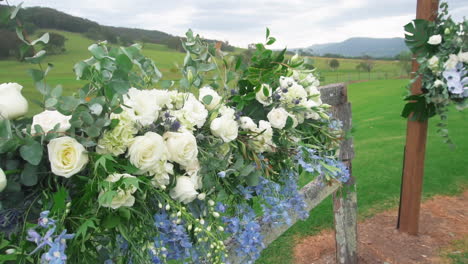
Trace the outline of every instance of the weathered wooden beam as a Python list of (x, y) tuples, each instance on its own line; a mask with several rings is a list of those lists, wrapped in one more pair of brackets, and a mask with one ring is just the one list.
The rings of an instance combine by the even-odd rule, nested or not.
[(348, 101), (347, 94), (347, 88), (346, 84), (342, 83), (334, 83), (336, 84), (331, 84), (319, 87), (319, 88), (321, 95), (321, 100), (325, 103), (334, 106), (340, 105), (345, 103)]
[[(410, 116), (407, 123), (407, 131), (404, 160), (402, 182), (399, 213), (397, 227), (400, 231), (414, 235), (418, 234), (419, 224), (419, 219), (422, 188), (424, 173), (424, 165), (426, 145), (428, 121), (412, 121)], [(433, 21), (437, 16), (439, 0), (417, 0), (417, 11), (416, 18)], [(414, 96), (422, 93), (422, 83), (420, 78), (411, 86), (411, 91)], [(417, 71), (419, 66), (415, 59), (413, 62), (413, 72)]]
[[(354, 183), (354, 179), (351, 179), (349, 184), (345, 185), (333, 194), (333, 206), (335, 230), (336, 252), (336, 264), (358, 264), (357, 245), (357, 199), (356, 186)], [(351, 163), (347, 162), (348, 167), (351, 174)]]

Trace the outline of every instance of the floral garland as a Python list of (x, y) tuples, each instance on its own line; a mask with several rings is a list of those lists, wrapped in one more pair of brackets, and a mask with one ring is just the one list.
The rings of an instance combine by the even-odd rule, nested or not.
[[(25, 117), (29, 103), (21, 94), (22, 85), (10, 83), (0, 85), (0, 211), (0, 250), (5, 251), (0, 260), (18, 263), (158, 263), (227, 263), (228, 257), (225, 241), (229, 240), (237, 246), (236, 254), (245, 257), (250, 264), (257, 259), (263, 246), (259, 223), (291, 224), (290, 208), (303, 219), (309, 216), (298, 185), (298, 177), (321, 177), (324, 182), (334, 181), (345, 182), (350, 178), (346, 166), (337, 160), (337, 150), (343, 134), (341, 123), (328, 116), (328, 106), (320, 101), (319, 82), (312, 72), (304, 67), (306, 62), (297, 56), (287, 59), (285, 51), (274, 52), (266, 47), (275, 41), (267, 29), (266, 44), (258, 44), (249, 61), (225, 53), (213, 43), (207, 43), (189, 30), (183, 43), (187, 53), (181, 70), (183, 78), (178, 81), (164, 81), (154, 62), (141, 54), (141, 46), (109, 48), (105, 41), (88, 47), (93, 57), (75, 64), (76, 78), (87, 82), (73, 96), (63, 95), (62, 86), (50, 87), (45, 79), (49, 71), (31, 70), (36, 87), (43, 97), (42, 106), (45, 110), (31, 118)], [(39, 65), (44, 57), (40, 50), (30, 61)]]
[(409, 101), (404, 108), (402, 115), (404, 117), (409, 117), (413, 120), (423, 121), (437, 114), (441, 119), (439, 132), (448, 140), (446, 126), (444, 122), (447, 118), (448, 105), (454, 104), (460, 111), (468, 107), (468, 72), (467, 68), (468, 62), (468, 19), (456, 24), (449, 15), (447, 3), (441, 3), (440, 7), (440, 11), (435, 21), (430, 21), (419, 19), (414, 20), (405, 26), (405, 36), (406, 44), (415, 55), (416, 60), (419, 64), (419, 68), (411, 84), (421, 77), (423, 90), (423, 94), (407, 96), (405, 100)]

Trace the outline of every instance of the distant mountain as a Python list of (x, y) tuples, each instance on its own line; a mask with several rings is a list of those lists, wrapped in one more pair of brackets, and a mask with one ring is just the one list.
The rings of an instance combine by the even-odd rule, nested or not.
[(315, 55), (336, 54), (348, 57), (356, 57), (366, 55), (374, 57), (393, 57), (403, 51), (408, 50), (403, 38), (374, 38), (354, 37), (338, 43), (316, 44), (304, 49), (305, 50), (314, 54)]

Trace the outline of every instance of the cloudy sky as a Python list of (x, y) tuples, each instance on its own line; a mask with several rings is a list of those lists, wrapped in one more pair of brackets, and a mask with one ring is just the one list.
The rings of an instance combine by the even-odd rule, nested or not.
[[(253, 42), (263, 41), (265, 28), (269, 27), (273, 36), (279, 39), (274, 48), (290, 47), (288, 48), (304, 47), (314, 44), (341, 41), (351, 37), (403, 37), (403, 31), (402, 26), (415, 17), (416, 0), (247, 0), (94, 0), (25, 0), (24, 6), (44, 6), (51, 7), (70, 14), (90, 19), (104, 25), (130, 27), (164, 31), (171, 34), (182, 36), (189, 27), (197, 33), (207, 38), (226, 40), (237, 46), (244, 47)], [(468, 0), (448, 0), (453, 16), (460, 21), (468, 12)], [(17, 0), (9, 0), (10, 4), (16, 4), (23, 1)]]

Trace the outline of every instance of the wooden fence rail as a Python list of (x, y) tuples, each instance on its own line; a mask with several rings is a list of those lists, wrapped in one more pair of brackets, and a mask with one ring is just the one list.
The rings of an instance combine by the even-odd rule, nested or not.
[[(357, 202), (355, 181), (352, 175), (350, 181), (345, 185), (335, 182), (330, 185), (325, 184), (320, 180), (316, 179), (310, 182), (299, 191), (304, 197), (308, 211), (312, 210), (326, 198), (333, 194), (333, 205), (335, 224), (336, 252), (336, 263), (345, 264), (357, 264)], [(332, 115), (343, 122), (343, 129), (348, 132), (351, 128), (351, 106), (347, 98), (347, 86), (343, 83), (339, 83), (320, 87), (321, 97), (322, 101), (332, 106)], [(285, 225), (274, 225), (261, 222), (261, 232), (264, 239), (263, 242), (265, 246), (269, 245), (291, 226)], [(341, 144), (339, 158), (347, 164), (351, 174), (351, 160), (354, 156), (353, 143), (351, 138), (347, 138)], [(242, 264), (247, 262), (244, 259), (236, 255), (236, 245), (231, 241), (227, 241), (227, 246), (230, 258), (229, 262), (233, 264)], [(296, 223), (298, 219), (296, 212), (290, 210), (291, 222), (292, 224)]]

